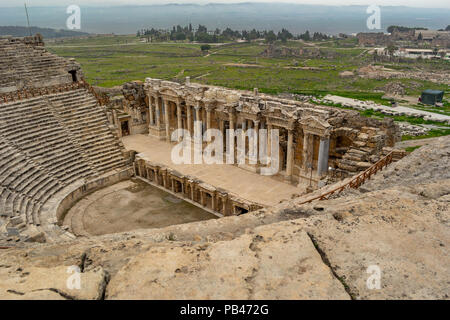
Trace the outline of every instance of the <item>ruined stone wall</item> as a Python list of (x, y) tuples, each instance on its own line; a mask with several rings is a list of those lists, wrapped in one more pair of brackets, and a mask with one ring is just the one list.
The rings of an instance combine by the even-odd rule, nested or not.
[(128, 114), (131, 118), (129, 122), (130, 130), (130, 134), (148, 133), (148, 126), (149, 118), (148, 109), (148, 99), (144, 90), (144, 84), (140, 81), (132, 81), (124, 84), (122, 88), (123, 100), (123, 111)]
[(379, 33), (358, 33), (357, 36), (358, 41), (359, 45), (368, 46), (384, 46), (389, 44), (392, 40), (390, 36), (381, 32)]

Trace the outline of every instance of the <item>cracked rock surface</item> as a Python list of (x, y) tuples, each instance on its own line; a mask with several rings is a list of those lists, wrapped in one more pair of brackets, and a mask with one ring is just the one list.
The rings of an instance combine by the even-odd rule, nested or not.
[(84, 273), (79, 273), (79, 282), (74, 281), (69, 277), (75, 275), (66, 266), (47, 268), (28, 267), (24, 268), (17, 268), (2, 266), (0, 269), (0, 300), (15, 299), (24, 299), (28, 300), (39, 299), (44, 299), (59, 300), (70, 299), (97, 300), (102, 298), (104, 289), (106, 284), (106, 275), (102, 268), (98, 268)]
[(348, 299), (349, 297), (340, 282), (334, 278), (329, 269), (323, 262), (306, 233), (295, 223), (286, 222), (278, 224), (256, 228), (252, 233), (243, 235), (233, 240), (201, 245), (161, 248), (151, 250), (134, 258), (116, 274), (108, 286), (107, 298), (116, 299), (326, 299), (332, 297), (336, 299)]

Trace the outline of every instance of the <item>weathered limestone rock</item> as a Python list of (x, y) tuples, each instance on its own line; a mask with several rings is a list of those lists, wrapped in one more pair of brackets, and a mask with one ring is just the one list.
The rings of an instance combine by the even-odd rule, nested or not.
[(68, 278), (75, 273), (68, 272), (68, 266), (63, 266), (50, 268), (28, 267), (15, 267), (2, 265), (0, 268), (0, 299), (71, 299), (101, 299), (106, 284), (106, 275), (102, 268), (98, 268), (84, 273), (80, 273), (80, 289), (69, 289), (67, 285)]
[[(353, 297), (360, 299), (448, 299), (450, 292), (448, 291), (450, 256), (447, 248), (450, 244), (450, 235), (448, 223), (450, 216), (448, 204), (437, 199), (433, 200), (404, 191), (391, 189), (383, 191), (377, 191), (355, 198), (349, 197), (321, 203), (326, 215), (317, 219), (309, 231), (317, 242), (317, 246), (322, 250), (336, 273), (348, 286)], [(381, 289), (370, 290), (367, 286), (368, 273), (367, 268), (374, 265), (379, 267), (381, 272)], [(446, 192), (449, 192), (450, 181), (447, 180)]]
[(117, 273), (108, 286), (107, 298), (112, 299), (348, 299), (349, 297), (343, 286), (332, 274), (330, 270), (323, 262), (307, 234), (298, 226), (287, 223), (281, 223), (276, 225), (266, 226), (255, 229), (251, 234), (246, 234), (234, 240), (202, 245), (153, 249), (133, 259)]

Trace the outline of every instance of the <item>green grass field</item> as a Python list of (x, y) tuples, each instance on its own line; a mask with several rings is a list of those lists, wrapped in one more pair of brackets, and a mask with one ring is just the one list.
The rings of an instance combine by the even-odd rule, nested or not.
[[(252, 89), (257, 86), (261, 92), (272, 93), (288, 92), (292, 93), (321, 94), (332, 93), (381, 101), (381, 93), (373, 92), (384, 86), (390, 80), (370, 80), (358, 78), (340, 78), (339, 73), (346, 70), (354, 70), (371, 62), (371, 57), (364, 53), (365, 49), (345, 46), (354, 45), (350, 40), (343, 40), (342, 43), (334, 41), (319, 43), (321, 51), (332, 54), (334, 58), (265, 58), (260, 54), (269, 46), (262, 42), (236, 43), (219, 46), (213, 45), (209, 55), (203, 54), (199, 44), (185, 43), (141, 43), (135, 36), (111, 36), (69, 40), (59, 43), (46, 44), (50, 51), (62, 56), (75, 58), (81, 63), (87, 79), (93, 85), (109, 87), (122, 84), (127, 81), (136, 80), (143, 80), (147, 77), (161, 78), (167, 80), (180, 80), (188, 76), (195, 82), (217, 85), (240, 89)], [(425, 81), (403, 79), (404, 84), (413, 83), (407, 94), (416, 95), (426, 88), (431, 88), (448, 90), (448, 86), (438, 85)], [(291, 41), (284, 45), (293, 48), (306, 47), (303, 43)], [(314, 67), (316, 70), (294, 69), (293, 67)], [(255, 67), (239, 66), (235, 64), (253, 64)]]
[[(261, 54), (270, 46), (263, 42), (241, 43), (229, 43), (221, 45), (213, 45), (209, 53), (204, 53), (200, 50), (201, 45), (186, 42), (170, 43), (141, 43), (138, 38), (132, 35), (65, 40), (46, 44), (49, 50), (61, 56), (74, 58), (81, 63), (87, 81), (93, 85), (107, 87), (121, 85), (125, 82), (135, 80), (143, 80), (147, 77), (176, 81), (182, 81), (186, 76), (190, 76), (193, 82), (222, 86), (230, 88), (250, 90), (257, 87), (261, 92), (273, 94), (286, 93), (309, 94), (317, 96), (332, 94), (358, 99), (374, 101), (389, 106), (390, 101), (382, 98), (384, 94), (380, 89), (392, 80), (365, 79), (357, 77), (346, 78), (338, 77), (341, 71), (354, 71), (361, 67), (372, 63), (372, 57), (366, 53), (366, 49), (356, 47), (355, 39), (335, 40), (307, 44), (295, 41), (291, 41), (285, 44), (276, 44), (295, 49), (310, 48), (314, 46), (328, 58), (314, 57), (292, 57), (268, 58)], [(406, 85), (406, 95), (417, 96), (425, 89), (432, 88), (450, 91), (447, 85), (414, 79), (395, 79)], [(421, 61), (413, 65), (406, 63), (385, 63), (385, 67), (408, 70), (417, 66), (428, 71), (437, 69), (450, 71), (450, 62)], [(441, 129), (430, 132), (429, 136), (449, 135), (450, 131)], [(395, 121), (405, 121), (416, 124), (423, 123), (418, 119), (403, 119), (394, 116)], [(449, 114), (448, 103), (441, 109), (434, 108), (437, 113)], [(366, 112), (365, 116), (383, 118), (383, 114), (370, 114)], [(412, 106), (432, 111), (428, 107)], [(403, 137), (408, 140), (414, 137)]]

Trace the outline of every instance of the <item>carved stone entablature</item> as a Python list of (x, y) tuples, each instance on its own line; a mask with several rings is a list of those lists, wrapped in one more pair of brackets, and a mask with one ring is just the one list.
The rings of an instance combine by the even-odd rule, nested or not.
[(158, 79), (148, 78), (146, 78), (145, 85), (145, 89), (146, 89), (153, 92), (157, 92), (159, 89), (162, 80)]
[(237, 106), (236, 110), (244, 114), (246, 114), (256, 116), (260, 115), (261, 111), (262, 111), (259, 106), (259, 104), (253, 102), (247, 101), (242, 101), (242, 99), (239, 103), (238, 108)]
[(160, 94), (163, 98), (164, 99), (171, 101), (176, 102), (179, 100), (177, 99), (183, 96), (182, 91), (179, 91), (174, 89), (170, 87), (161, 87), (159, 91)]
[(217, 112), (221, 112), (225, 114), (233, 113), (235, 110), (235, 105), (231, 104), (217, 104), (216, 107), (215, 111)]
[(329, 117), (329, 112), (325, 110), (321, 110), (316, 108), (303, 108), (301, 111), (301, 118), (306, 118), (310, 116), (312, 116), (322, 120), (328, 119)]
[(191, 95), (196, 96), (203, 97), (203, 93), (208, 89), (205, 86), (193, 83), (189, 84), (186, 84), (184, 88), (186, 96), (187, 95)]
[(309, 116), (300, 120), (299, 122), (305, 134), (306, 133), (307, 133), (324, 137), (329, 137), (332, 127), (327, 121), (318, 119), (318, 118), (313, 116)]
[(190, 91), (185, 90), (184, 99), (186, 103), (186, 105), (196, 106), (203, 98), (203, 90), (202, 92)]
[(298, 119), (298, 115), (297, 111), (289, 108), (279, 103), (273, 102), (269, 102), (271, 103), (267, 103), (267, 109), (263, 112), (263, 116), (266, 117), (268, 124), (289, 129), (293, 129), (295, 125), (296, 120)]
[(205, 109), (205, 110), (209, 112), (215, 110), (217, 105), (218, 105), (217, 101), (215, 100), (204, 99), (202, 102), (203, 102)]

